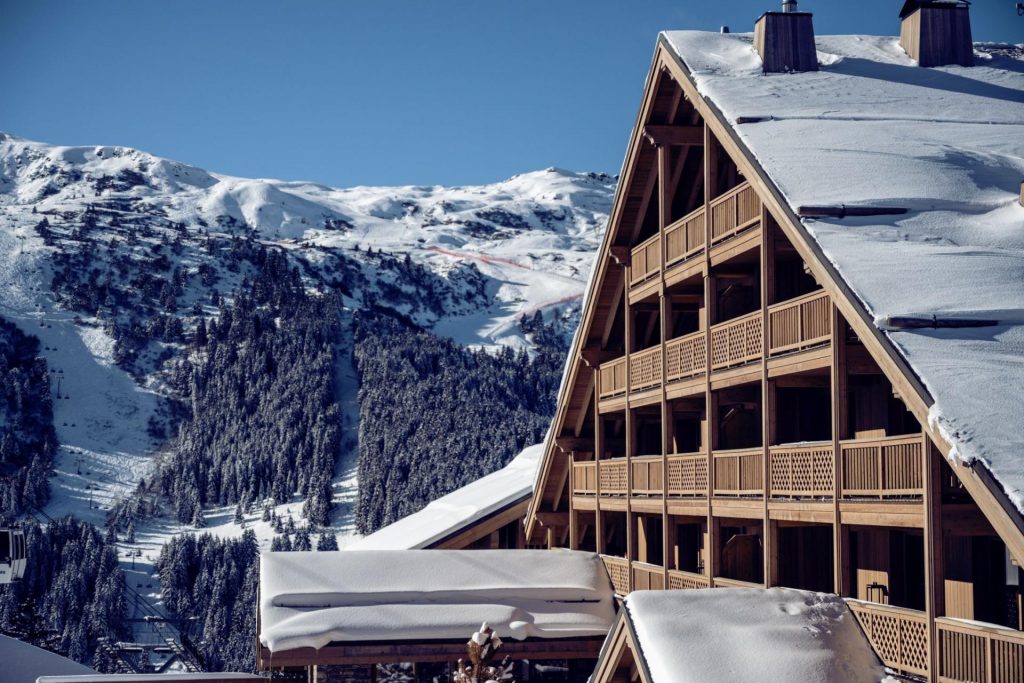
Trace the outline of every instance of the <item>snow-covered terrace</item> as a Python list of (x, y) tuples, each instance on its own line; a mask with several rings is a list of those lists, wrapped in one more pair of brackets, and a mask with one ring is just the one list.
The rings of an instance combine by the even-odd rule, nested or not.
[[(300, 552), (262, 553), (260, 570), (259, 637), (267, 662), (282, 663), (288, 651), (334, 647), (345, 656), (352, 655), (360, 644), (387, 642), (392, 644), (449, 641), (457, 646), (449, 655), (461, 656), (465, 641), (485, 620), (505, 641), (593, 639), (581, 649), (593, 657), (614, 619), (614, 596), (604, 565), (596, 554), (574, 551), (508, 550), (395, 550), (389, 551)], [(412, 648), (399, 661), (416, 661)], [(507, 650), (515, 651), (515, 643), (507, 642)]]
[[(795, 212), (802, 206), (899, 207), (908, 210), (903, 215), (804, 219), (804, 226), (935, 399), (929, 418), (953, 447), (952, 456), (968, 463), (983, 461), (1019, 510), (1024, 511), (1024, 264), (1024, 208), (1017, 202), (1024, 173), (1024, 46), (975, 45), (975, 67), (920, 68), (906, 56), (893, 36), (817, 36), (819, 72), (764, 75), (750, 35), (681, 31), (663, 33), (662, 41), (686, 65), (701, 93), (718, 107)], [(894, 330), (886, 320), (902, 316), (998, 320), (996, 327)]]

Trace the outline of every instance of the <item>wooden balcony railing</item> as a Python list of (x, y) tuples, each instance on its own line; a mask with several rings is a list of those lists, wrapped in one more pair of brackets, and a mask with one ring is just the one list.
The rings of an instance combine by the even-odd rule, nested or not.
[(705, 373), (707, 366), (706, 334), (702, 331), (683, 336), (666, 342), (666, 378), (668, 382), (684, 379)]
[(831, 299), (825, 291), (817, 291), (768, 307), (769, 325), (769, 350), (772, 355), (803, 349), (829, 341), (831, 334)]
[(763, 324), (761, 312), (757, 311), (711, 327), (711, 360), (713, 370), (722, 369), (758, 360), (762, 354), (762, 342)]
[(605, 399), (625, 393), (626, 389), (626, 359), (623, 355), (623, 357), (604, 363), (600, 366), (599, 375), (599, 395), (601, 399)]
[(660, 243), (660, 234), (656, 234), (633, 248), (631, 253), (630, 270), (630, 285), (634, 286), (657, 274), (661, 268)]
[(668, 492), (670, 496), (706, 496), (708, 491), (708, 461), (706, 453), (696, 454), (670, 454), (667, 458), (668, 482)]
[(944, 617), (936, 618), (938, 649), (938, 680), (951, 683), (1007, 683), (1024, 680), (1024, 633), (1008, 628), (985, 625)]
[(828, 442), (810, 444), (773, 446), (769, 448), (769, 494), (774, 497), (834, 497), (834, 483), (833, 479), (834, 461), (832, 444)]
[(627, 463), (625, 458), (614, 458), (601, 461), (599, 470), (600, 486), (602, 495), (626, 495), (628, 492), (627, 471), (626, 467)]
[(704, 208), (702, 207), (668, 226), (666, 230), (666, 266), (670, 266), (676, 263), (690, 258), (702, 252), (705, 245), (705, 215)]
[(714, 582), (715, 588), (765, 588), (762, 584), (755, 583), (721, 577), (715, 577)]
[(760, 220), (761, 202), (755, 191), (750, 187), (749, 182), (745, 182), (716, 198), (710, 203), (712, 244), (717, 243), (734, 235), (754, 225)]
[(632, 590), (664, 590), (665, 586), (664, 567), (635, 561), (631, 563), (632, 573)]
[(763, 491), (763, 450), (759, 448), (721, 451), (714, 452), (714, 495), (761, 495)]
[(911, 435), (873, 439), (861, 439), (841, 442), (841, 493), (844, 498), (861, 497), (923, 496), (922, 459), (922, 435)]
[(673, 589), (695, 589), (710, 588), (710, 583), (707, 577), (699, 574), (676, 570), (668, 570), (668, 588)]
[(633, 476), (632, 483), (633, 488), (632, 495), (662, 496), (663, 492), (663, 469), (662, 456), (644, 456), (632, 458), (630, 462)]
[(661, 385), (662, 373), (662, 350), (660, 345), (632, 354), (630, 358), (630, 391), (637, 391)]
[(630, 588), (630, 564), (628, 560), (622, 557), (605, 555), (601, 555), (610, 579), (616, 593), (621, 596), (628, 595)]
[(928, 627), (925, 612), (847, 599), (847, 603), (876, 653), (884, 664), (900, 673), (928, 677), (929, 655), (927, 647), (927, 635)]
[(573, 467), (572, 471), (573, 477), (572, 481), (573, 493), (577, 495), (592, 495), (596, 494), (597, 475), (596, 462), (592, 461), (585, 461), (583, 462), (573, 462)]

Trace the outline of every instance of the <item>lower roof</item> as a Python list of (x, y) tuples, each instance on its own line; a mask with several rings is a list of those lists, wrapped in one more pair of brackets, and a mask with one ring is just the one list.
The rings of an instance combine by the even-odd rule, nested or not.
[(737, 683), (770, 681), (852, 683), (888, 680), (884, 670), (844, 600), (834, 595), (783, 588), (760, 589), (727, 588), (708, 590), (657, 591), (632, 592), (626, 599), (624, 617), (628, 620), (652, 683), (670, 683), (727, 681)]
[(604, 637), (614, 618), (614, 595), (604, 566), (597, 554), (564, 550), (399, 550), (393, 551), (271, 552), (261, 554), (260, 581), (260, 643), (272, 652), (308, 647), (319, 649), (331, 643), (348, 642), (466, 639), (485, 621), (504, 639)]

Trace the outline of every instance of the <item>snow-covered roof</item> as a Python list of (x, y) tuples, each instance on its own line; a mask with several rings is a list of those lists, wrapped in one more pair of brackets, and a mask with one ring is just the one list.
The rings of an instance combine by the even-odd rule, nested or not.
[(605, 636), (614, 618), (614, 596), (604, 565), (596, 554), (565, 550), (386, 550), (382, 551), (298, 552), (273, 552), (261, 554), (260, 581), (260, 642), (273, 652), (303, 647), (321, 648), (331, 642), (387, 640), (462, 639), (473, 633), (484, 620), (504, 639)]
[(4, 662), (2, 679), (7, 683), (35, 683), (38, 676), (45, 675), (92, 674), (92, 669), (65, 657), (11, 637), (0, 635), (0, 662)]
[[(699, 91), (716, 105), (792, 208), (818, 205), (906, 207), (906, 215), (804, 219), (804, 226), (925, 385), (935, 401), (930, 418), (953, 447), (952, 455), (968, 462), (983, 460), (1019, 510), (1024, 511), (1024, 410), (1020, 400), (1024, 393), (1024, 208), (1017, 203), (1024, 169), (1024, 48), (976, 44), (975, 67), (920, 68), (906, 56), (895, 37), (859, 36), (817, 36), (819, 72), (764, 75), (750, 35), (680, 31), (663, 33), (663, 41), (686, 65)], [(929, 316), (999, 320), (998, 326), (962, 329), (885, 330), (888, 316)]]
[(391, 550), (424, 548), (464, 529), (471, 524), (528, 498), (532, 494), (534, 481), (544, 448), (543, 443), (525, 448), (505, 467), (431, 502), (421, 510), (387, 526), (346, 546), (345, 550)]
[(653, 683), (709, 682), (724, 681), (736, 683), (769, 681), (855, 683), (886, 680), (885, 672), (845, 602), (837, 596), (785, 588), (760, 589), (728, 588), (711, 590), (647, 591), (632, 592), (625, 600), (626, 612)]

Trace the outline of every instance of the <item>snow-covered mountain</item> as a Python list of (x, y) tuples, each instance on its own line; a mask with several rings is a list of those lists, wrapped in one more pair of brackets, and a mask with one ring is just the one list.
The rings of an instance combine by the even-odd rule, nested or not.
[[(346, 310), (380, 307), (393, 310), (424, 329), (471, 347), (531, 346), (518, 320), (539, 310), (571, 331), (611, 202), (615, 179), (605, 174), (582, 174), (551, 168), (488, 185), (332, 188), (312, 183), (230, 177), (123, 147), (56, 147), (0, 133), (0, 315), (39, 338), (54, 381), (54, 418), (59, 444), (48, 514), (69, 513), (101, 525), (108, 510), (151, 474), (161, 441), (162, 400), (170, 392), (162, 372), (181, 349), (172, 336), (156, 334), (130, 345), (114, 338), (116, 329), (177, 319), (184, 335), (217, 312), (210, 299), (229, 298), (247, 276), (246, 264), (231, 259), (232, 245), (244, 239), (283, 249), (309, 289), (341, 291)], [(355, 393), (352, 381), (343, 381), (342, 407), (349, 436), (335, 472), (335, 528), (346, 533), (354, 486)], [(160, 285), (173, 283), (167, 310), (151, 303), (167, 298)], [(350, 361), (337, 368), (342, 379), (355, 376)], [(108, 292), (103, 302), (90, 299), (95, 291)]]

